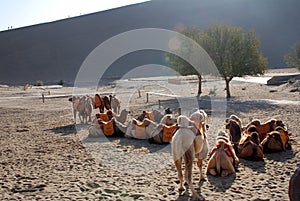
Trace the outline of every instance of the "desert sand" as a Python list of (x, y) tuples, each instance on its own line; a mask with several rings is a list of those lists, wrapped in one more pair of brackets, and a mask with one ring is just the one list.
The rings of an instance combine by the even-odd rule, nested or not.
[[(32, 88), (24, 91), (22, 87), (11, 87), (1, 86), (0, 94), (0, 200), (167, 200), (195, 200), (188, 189), (186, 192), (179, 192), (177, 174), (173, 163), (169, 145), (161, 145), (149, 144), (147, 140), (139, 140), (127, 138), (100, 138), (94, 139), (88, 138), (88, 125), (80, 124), (78, 118), (76, 126), (73, 119), (71, 104), (68, 100), (68, 96), (75, 92), (73, 88), (44, 89)], [(286, 123), (291, 134), (291, 149), (281, 153), (266, 154), (263, 161), (249, 161), (241, 159), (236, 173), (227, 177), (215, 177), (206, 175), (206, 181), (199, 181), (199, 172), (194, 165), (193, 181), (197, 191), (204, 200), (288, 200), (288, 187), (290, 178), (300, 164), (300, 131), (299, 127), (300, 111), (300, 100), (299, 91), (292, 92), (296, 85), (268, 86), (262, 84), (232, 81), (231, 86), (232, 99), (228, 100), (224, 98), (225, 94), (223, 81), (208, 81), (204, 83), (202, 97), (199, 102), (201, 106), (209, 115), (209, 124), (208, 137), (210, 148), (212, 148), (218, 131), (224, 128), (225, 118), (232, 114), (238, 115), (245, 126), (252, 118), (257, 118), (263, 121), (273, 118), (281, 119)], [(193, 102), (198, 83), (188, 80), (188, 86), (183, 82), (179, 84), (168, 84), (168, 79), (164, 78), (157, 81), (147, 81), (147, 85), (141, 85), (142, 80), (120, 81), (112, 85), (104, 86), (97, 89), (75, 89), (76, 93), (88, 94), (112, 92), (117, 94), (122, 100), (121, 108), (126, 108), (133, 112), (133, 118), (143, 110), (158, 109), (162, 111), (168, 107), (176, 111), (179, 104), (186, 112), (194, 107)], [(146, 92), (157, 92), (165, 94), (175, 93), (178, 98), (163, 96), (149, 95), (149, 103), (146, 102)], [(41, 97), (42, 92), (46, 95), (44, 104)], [(203, 166), (204, 171), (208, 161), (206, 159)], [(135, 88), (128, 83), (139, 87)], [(157, 106), (160, 99), (160, 108)]]

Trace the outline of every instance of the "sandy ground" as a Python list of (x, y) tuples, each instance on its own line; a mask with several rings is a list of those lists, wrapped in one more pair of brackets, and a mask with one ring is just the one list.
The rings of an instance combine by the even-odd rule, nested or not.
[[(29, 89), (25, 92), (22, 87), (1, 87), (0, 94), (0, 200), (167, 200), (194, 200), (190, 191), (179, 193), (177, 174), (171, 159), (170, 146), (150, 144), (146, 141), (126, 138), (105, 138), (93, 139), (87, 138), (87, 131), (88, 125), (78, 124), (74, 127), (71, 106), (67, 96), (73, 93), (74, 89), (70, 88), (52, 89)], [(273, 118), (281, 119), (286, 122), (291, 133), (291, 149), (284, 152), (265, 155), (264, 161), (253, 162), (241, 159), (237, 173), (224, 178), (218, 177), (206, 176), (206, 181), (199, 181), (199, 171), (194, 167), (193, 181), (197, 191), (204, 200), (288, 200), (288, 185), (291, 176), (300, 164), (300, 131), (299, 127), (300, 107), (300, 99), (299, 92), (289, 92), (294, 87), (288, 86), (268, 86), (260, 84), (233, 81), (230, 86), (233, 98), (227, 101), (224, 97), (224, 83), (219, 81), (205, 82), (203, 89), (203, 98), (199, 102), (201, 107), (206, 110), (209, 115), (210, 128), (208, 134), (209, 144), (212, 149), (217, 131), (224, 128), (225, 117), (236, 113), (242, 120), (243, 124), (247, 124), (251, 118), (258, 118), (263, 121)], [(194, 82), (182, 83), (177, 85), (168, 83), (167, 79), (145, 82), (141, 80), (120, 81), (113, 85), (99, 88), (97, 92), (115, 92), (122, 100), (122, 108), (126, 108), (132, 111), (134, 116), (143, 110), (158, 109), (169, 107), (174, 110), (179, 106), (186, 112), (194, 107), (194, 97), (197, 86)], [(179, 99), (168, 97), (150, 95), (148, 104), (145, 97), (148, 91), (177, 95)], [(75, 89), (79, 93), (91, 94), (96, 91), (92, 89)], [(41, 93), (45, 93), (45, 104), (41, 98)], [(60, 95), (56, 98), (48, 98), (52, 95)], [(203, 170), (207, 167), (207, 160), (205, 160)], [(160, 99), (161, 108), (157, 106)]]

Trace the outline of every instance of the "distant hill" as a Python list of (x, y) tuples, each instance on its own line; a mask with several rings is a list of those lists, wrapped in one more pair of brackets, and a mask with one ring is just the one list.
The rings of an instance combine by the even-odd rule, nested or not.
[[(268, 68), (285, 67), (283, 56), (294, 42), (300, 40), (299, 12), (300, 0), (174, 0), (152, 0), (152, 1), (110, 10), (57, 21), (53, 22), (0, 32), (0, 84), (14, 84), (35, 83), (37, 79), (46, 82), (63, 80), (73, 82), (82, 63), (89, 53), (100, 44), (111, 37), (129, 30), (141, 28), (163, 28), (173, 30), (181, 26), (195, 25), (205, 27), (214, 22), (226, 22), (234, 25), (241, 26), (245, 29), (254, 29), (261, 40), (261, 50), (268, 59)], [(120, 77), (134, 67), (150, 63), (165, 64), (163, 52), (148, 50), (132, 53), (119, 59), (110, 66), (109, 71), (106, 72), (106, 76), (116, 78)]]

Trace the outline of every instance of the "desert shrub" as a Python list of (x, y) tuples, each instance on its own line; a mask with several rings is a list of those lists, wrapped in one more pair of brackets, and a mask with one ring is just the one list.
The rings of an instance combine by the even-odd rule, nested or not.
[(42, 80), (38, 80), (36, 83), (36, 86), (43, 86), (44, 84)]
[(63, 82), (65, 81), (61, 80), (59, 82), (58, 80), (58, 85), (63, 85), (65, 83)]

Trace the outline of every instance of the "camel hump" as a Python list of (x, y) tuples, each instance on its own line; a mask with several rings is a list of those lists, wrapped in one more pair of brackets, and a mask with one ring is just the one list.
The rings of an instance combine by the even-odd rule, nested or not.
[(99, 108), (102, 104), (103, 106), (103, 102), (102, 99), (99, 94), (95, 94), (94, 100), (95, 98), (94, 102), (95, 100), (95, 108)]

